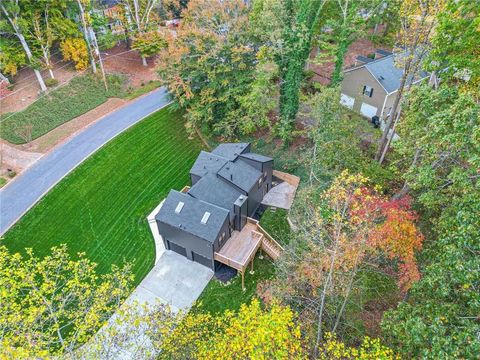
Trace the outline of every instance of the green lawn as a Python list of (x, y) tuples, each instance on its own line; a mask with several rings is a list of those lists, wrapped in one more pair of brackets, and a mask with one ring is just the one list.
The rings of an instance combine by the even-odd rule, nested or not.
[(154, 242), (147, 223), (146, 217), (160, 201), (164, 198), (171, 188), (180, 189), (189, 183), (189, 170), (202, 148), (199, 140), (188, 140), (183, 121), (179, 113), (173, 113), (167, 108), (150, 116), (113, 140), (87, 160), (53, 189), (6, 234), (3, 241), (10, 250), (16, 252), (21, 251), (26, 247), (32, 247), (37, 255), (46, 255), (51, 247), (63, 243), (67, 243), (71, 253), (85, 252), (88, 258), (98, 263), (98, 272), (103, 273), (108, 272), (112, 264), (121, 264), (123, 260), (132, 261), (137, 283), (145, 276), (154, 263)]
[(122, 75), (108, 75), (109, 91), (105, 90), (103, 83), (100, 79), (91, 75), (80, 76), (72, 79), (67, 85), (55, 89), (44, 95), (24, 110), (14, 113), (10, 113), (0, 116), (0, 137), (14, 144), (22, 144), (35, 139), (41, 136), (62, 124), (74, 118), (83, 114), (105, 102), (110, 97), (120, 97), (125, 95), (123, 88), (124, 78)]
[[(194, 311), (203, 311), (213, 313), (219, 313), (228, 310), (239, 310), (241, 303), (249, 303), (254, 295), (255, 296), (258, 283), (264, 280), (271, 279), (275, 274), (275, 268), (271, 259), (267, 255), (260, 259), (258, 252), (254, 262), (254, 272), (252, 275), (249, 270), (245, 274), (245, 286), (246, 290), (242, 292), (241, 275), (237, 274), (229, 283), (225, 284), (215, 279), (209, 283), (197, 301)], [(279, 242), (284, 245), (288, 243), (291, 230), (286, 219), (287, 214), (287, 210), (277, 209), (274, 211), (267, 209), (263, 215), (260, 222), (261, 226)]]
[(226, 310), (238, 310), (243, 303), (249, 303), (256, 292), (257, 285), (259, 281), (268, 279), (274, 277), (274, 265), (271, 259), (265, 256), (261, 260), (259, 256), (259, 252), (254, 260), (254, 272), (252, 275), (248, 269), (245, 274), (245, 286), (246, 290), (242, 291), (241, 273), (239, 273), (228, 283), (224, 283), (216, 279), (212, 279), (202, 293), (197, 301), (194, 311), (209, 312), (213, 314), (220, 313)]

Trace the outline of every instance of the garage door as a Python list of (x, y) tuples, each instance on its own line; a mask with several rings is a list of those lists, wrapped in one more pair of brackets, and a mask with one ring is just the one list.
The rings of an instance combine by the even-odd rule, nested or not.
[(212, 267), (212, 261), (209, 259), (205, 257), (194, 252), (192, 252), (192, 256), (194, 261), (199, 263), (210, 268)]
[(168, 245), (169, 249), (181, 255), (186, 256), (187, 256), (186, 252), (186, 248), (183, 247), (167, 240)]
[(342, 93), (341, 96), (340, 103), (344, 106), (350, 108), (348, 109), (352, 109), (354, 105), (355, 100), (354, 98), (349, 96)]
[(365, 103), (362, 103), (360, 110), (361, 114), (366, 117), (371, 118), (377, 114), (377, 107), (375, 107)]

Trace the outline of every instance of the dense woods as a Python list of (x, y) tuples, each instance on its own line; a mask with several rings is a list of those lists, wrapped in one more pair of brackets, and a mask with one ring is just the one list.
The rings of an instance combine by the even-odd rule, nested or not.
[[(476, 0), (263, 0), (243, 1), (193, 0), (187, 1), (119, 0), (114, 18), (121, 28), (114, 41), (124, 41), (139, 53), (144, 64), (154, 61), (157, 74), (172, 96), (174, 107), (183, 111), (189, 135), (200, 133), (210, 142), (225, 140), (272, 144), (275, 161), (303, 178), (288, 220), (293, 225), (282, 258), (275, 263), (274, 276), (259, 282), (254, 299), (237, 310), (214, 314), (195, 311), (177, 316), (161, 305), (141, 314), (127, 307), (123, 318), (125, 329), (147, 327), (160, 358), (377, 359), (475, 359), (480, 352), (480, 169), (480, 2)], [(124, 299), (131, 281), (128, 264), (99, 279), (88, 259), (71, 260), (63, 247), (53, 249), (52, 256), (39, 260), (30, 252), (25, 260), (0, 246), (0, 354), (13, 357), (64, 355), (73, 356)], [(52, 53), (59, 51), (64, 59), (73, 61), (78, 71), (90, 71), (109, 85), (102, 63), (102, 51), (112, 34), (100, 1), (82, 0), (62, 1), (2, 0), (0, 72), (13, 77), (22, 66), (33, 69), (41, 91), (48, 91), (42, 70), (47, 69), (52, 80)], [(383, 118), (381, 131), (340, 104), (340, 91), (349, 48), (358, 39), (368, 39), (398, 55), (395, 65), (403, 72), (390, 116)], [(314, 81), (310, 64), (331, 64), (328, 86)], [(102, 336), (83, 356), (100, 356)], [(411, 85), (421, 71), (430, 72), (427, 80)], [(151, 358), (143, 343), (135, 345), (139, 355)], [(178, 27), (166, 27), (165, 20), (180, 18)], [(123, 338), (117, 334), (108, 338), (121, 343)]]

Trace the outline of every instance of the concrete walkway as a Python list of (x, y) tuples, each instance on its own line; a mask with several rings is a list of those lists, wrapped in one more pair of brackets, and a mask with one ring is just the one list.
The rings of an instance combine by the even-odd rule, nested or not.
[(49, 190), (93, 153), (113, 138), (141, 120), (148, 115), (160, 109), (170, 102), (165, 88), (160, 88), (142, 97), (106, 116), (77, 135), (56, 148), (41, 158), (27, 170), (0, 190), (0, 235), (2, 235), (22, 216), (46, 194)]

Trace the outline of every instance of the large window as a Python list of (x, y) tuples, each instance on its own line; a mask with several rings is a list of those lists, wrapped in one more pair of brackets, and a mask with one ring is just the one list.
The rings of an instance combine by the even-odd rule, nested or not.
[(372, 97), (373, 93), (373, 88), (367, 85), (366, 84), (363, 88), (363, 95), (365, 95), (369, 97)]

